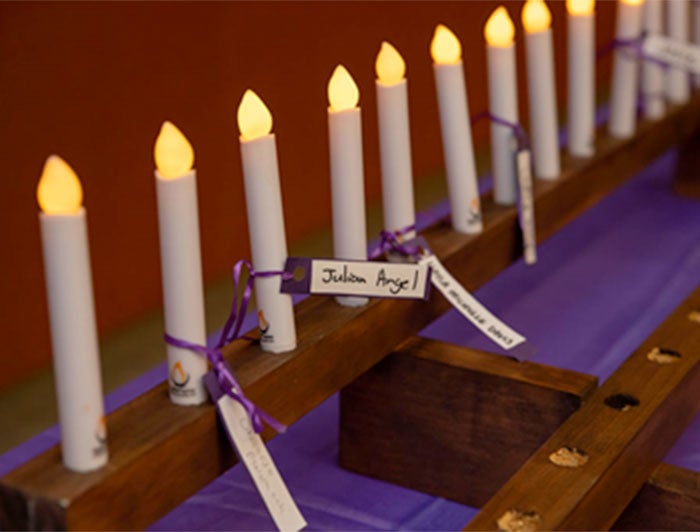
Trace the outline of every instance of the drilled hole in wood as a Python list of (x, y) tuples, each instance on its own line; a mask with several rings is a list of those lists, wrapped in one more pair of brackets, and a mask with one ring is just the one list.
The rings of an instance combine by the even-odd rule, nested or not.
[(541, 519), (539, 515), (535, 512), (512, 509), (507, 511), (498, 519), (497, 524), (499, 530), (507, 532), (530, 532), (538, 530)]
[(662, 348), (654, 347), (647, 355), (648, 360), (661, 364), (668, 364), (676, 362), (680, 360), (682, 356), (679, 352), (671, 349), (666, 348)]
[(576, 468), (584, 465), (589, 461), (589, 456), (583, 451), (574, 447), (565, 446), (550, 454), (549, 459), (555, 465), (563, 467)]
[(623, 411), (627, 411), (639, 405), (640, 403), (638, 399), (631, 395), (622, 393), (620, 394), (615, 394), (608, 397), (603, 402), (609, 407), (618, 410)]
[(700, 323), (700, 310), (692, 310), (688, 315), (688, 319), (692, 322), (696, 323)]

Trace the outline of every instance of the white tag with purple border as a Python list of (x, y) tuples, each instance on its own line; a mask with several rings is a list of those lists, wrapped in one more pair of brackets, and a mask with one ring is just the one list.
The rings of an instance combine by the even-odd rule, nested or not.
[(531, 170), (531, 155), (529, 150), (522, 149), (517, 152), (517, 170), (519, 190), (519, 220), (522, 234), (524, 259), (526, 264), (531, 265), (537, 263), (537, 250), (533, 193), (533, 188)]
[(643, 55), (654, 59), (671, 66), (686, 70), (691, 73), (700, 74), (700, 46), (694, 45), (690, 43), (676, 40), (660, 35), (650, 35), (643, 40), (642, 51)]
[(285, 265), (285, 272), (295, 277), (283, 280), (281, 289), (282, 293), (302, 293), (333, 296), (358, 296), (378, 298), (409, 299), (427, 299), (429, 295), (431, 271), (427, 264), (396, 263), (289, 257)]
[(254, 431), (248, 414), (241, 404), (222, 392), (216, 377), (212, 370), (203, 378), (214, 401), (229, 438), (239, 457), (246, 467), (277, 528), (283, 531), (298, 531), (304, 528), (307, 524), (278, 471), (261, 437)]

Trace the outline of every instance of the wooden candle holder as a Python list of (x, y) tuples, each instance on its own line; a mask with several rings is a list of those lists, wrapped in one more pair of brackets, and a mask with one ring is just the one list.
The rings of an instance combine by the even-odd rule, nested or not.
[[(213, 406), (179, 407), (169, 403), (165, 382), (107, 416), (111, 461), (104, 469), (88, 474), (71, 473), (62, 466), (58, 447), (53, 447), (0, 479), (0, 528), (5, 529), (135, 529), (145, 527), (206, 485), (235, 462), (234, 454), (217, 423)], [(374, 301), (362, 308), (339, 307), (333, 300), (311, 297), (295, 307), (299, 344), (293, 352), (277, 355), (262, 352), (259, 347), (240, 340), (223, 349), (248, 397), (283, 423), (290, 424), (354, 380), (449, 308), (444, 298), (434, 293), (428, 302), (386, 300)], [(593, 204), (670, 147), (685, 142), (700, 123), (700, 97), (696, 96), (688, 105), (672, 109), (663, 120), (641, 124), (635, 137), (619, 141), (599, 132), (595, 158), (583, 160), (563, 159), (565, 171), (556, 181), (536, 181), (534, 189), (538, 240), (544, 239)], [(468, 290), (476, 289), (517, 259), (521, 253), (516, 208), (497, 206), (488, 197), (483, 200), (484, 231), (477, 235), (457, 234), (443, 221), (422, 233), (438, 257)], [(542, 386), (550, 394), (569, 394), (569, 401), (579, 401), (585, 389), (580, 380), (581, 389)], [(565, 408), (550, 418), (551, 427), (566, 414)], [(176, 482), (164, 482), (159, 472), (166, 470)], [(275, 435), (266, 430), (264, 437), (268, 439)]]

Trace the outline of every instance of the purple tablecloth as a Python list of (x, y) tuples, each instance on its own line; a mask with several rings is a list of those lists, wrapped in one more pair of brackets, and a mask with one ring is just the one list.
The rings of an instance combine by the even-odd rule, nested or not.
[[(669, 185), (677, 154), (673, 151), (666, 153), (630, 182), (540, 246), (538, 266), (528, 267), (519, 261), (477, 292), (479, 299), (540, 348), (533, 360), (606, 378), (695, 287), (700, 278), (700, 204), (674, 196)], [(477, 511), (468, 507), (349, 473), (337, 467), (338, 437), (338, 397), (334, 396), (291, 427), (287, 433), (270, 442), (269, 448), (309, 524), (309, 529), (400, 529), (440, 530), (461, 528)], [(152, 530), (193, 530), (269, 529), (274, 528), (245, 470), (236, 466), (153, 525)], [(497, 348), (451, 311), (422, 331), (423, 336), (496, 352)], [(667, 457), (668, 462), (700, 472), (700, 418), (686, 432)], [(57, 442), (57, 429), (53, 428), (0, 457), (0, 475)], [(106, 398), (110, 410), (162, 380), (166, 370), (161, 365)], [(420, 217), (421, 225), (447, 212), (446, 202)]]

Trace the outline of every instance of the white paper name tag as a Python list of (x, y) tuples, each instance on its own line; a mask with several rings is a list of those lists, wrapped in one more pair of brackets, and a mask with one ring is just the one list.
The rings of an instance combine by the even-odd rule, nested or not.
[[(262, 439), (253, 429), (250, 418), (241, 404), (222, 392), (213, 370), (204, 376), (204, 381), (216, 406), (229, 438), (239, 457), (247, 469), (277, 528), (283, 531), (298, 531), (305, 527), (307, 523), (298, 508), (277, 469)], [(231, 371), (230, 365), (226, 368)]]
[(292, 279), (283, 279), (281, 291), (285, 293), (307, 293), (321, 295), (375, 297), (380, 298), (427, 299), (429, 294), (430, 268), (425, 264), (396, 263), (321, 259), (314, 259), (298, 257), (289, 257), (285, 266), (285, 272), (293, 274), (303, 271), (303, 275), (297, 275)]
[(528, 264), (535, 264), (537, 261), (537, 251), (534, 208), (533, 191), (531, 171), (531, 155), (529, 150), (519, 150), (517, 154), (517, 165), (520, 203), (519, 214), (519, 218), (523, 242), (524, 261)]
[(472, 323), (484, 334), (503, 349), (510, 351), (518, 358), (523, 359), (530, 355), (533, 350), (524, 337), (512, 329), (496, 317), (462, 286), (446, 269), (435, 255), (430, 254), (421, 259), (420, 263), (428, 264), (432, 270), (432, 283), (452, 305), (459, 312)]
[(700, 47), (686, 42), (679, 41), (658, 35), (650, 35), (644, 39), (642, 48), (643, 54), (663, 62), (671, 66), (680, 68), (696, 74), (700, 74)]

